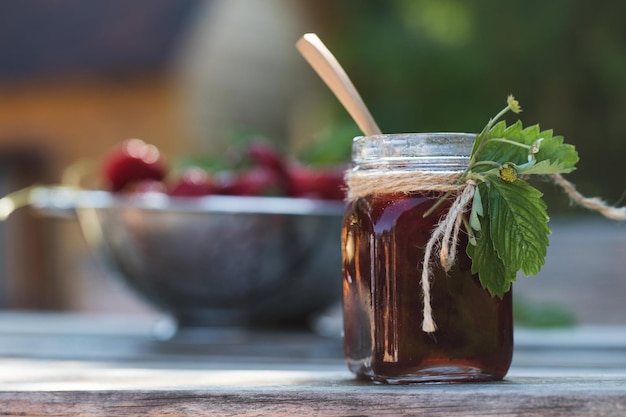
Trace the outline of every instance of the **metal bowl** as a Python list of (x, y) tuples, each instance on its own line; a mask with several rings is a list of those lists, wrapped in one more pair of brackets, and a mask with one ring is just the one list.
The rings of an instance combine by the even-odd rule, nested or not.
[(123, 196), (101, 191), (88, 191), (63, 188), (38, 188), (31, 191), (31, 205), (49, 214), (75, 214), (88, 243), (127, 284), (150, 303), (172, 314), (182, 327), (229, 325), (268, 325), (301, 324), (311, 315), (339, 302), (341, 289), (340, 233), (344, 203), (296, 198), (218, 196), (176, 198), (157, 193)]

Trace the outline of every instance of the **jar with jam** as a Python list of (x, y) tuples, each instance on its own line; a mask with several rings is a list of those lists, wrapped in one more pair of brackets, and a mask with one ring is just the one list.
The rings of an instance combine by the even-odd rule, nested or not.
[[(422, 133), (366, 136), (355, 138), (353, 145), (353, 169), (348, 173), (349, 199), (342, 232), (343, 271), (344, 339), (345, 355), (349, 369), (360, 379), (393, 384), (420, 382), (484, 381), (502, 379), (509, 369), (513, 350), (513, 327), (511, 290), (502, 297), (493, 296), (482, 287), (477, 275), (471, 272), (471, 261), (465, 252), (469, 237), (461, 229), (456, 240), (456, 260), (450, 268), (443, 268), (437, 258), (430, 263), (424, 261), (427, 245), (434, 230), (446, 215), (461, 187), (456, 181), (467, 166), (475, 135), (454, 133)], [(437, 327), (424, 331), (425, 303)], [(424, 288), (422, 277), (423, 268), (428, 268), (428, 287)]]

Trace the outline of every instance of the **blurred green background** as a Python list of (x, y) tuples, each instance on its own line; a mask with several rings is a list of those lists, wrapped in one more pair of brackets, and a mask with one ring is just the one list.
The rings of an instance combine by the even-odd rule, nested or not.
[[(525, 110), (519, 117), (525, 125), (539, 123), (542, 128), (550, 128), (576, 146), (581, 158), (577, 171), (567, 176), (582, 193), (591, 196), (599, 195), (616, 204), (625, 191), (626, 115), (626, 2), (615, 0), (601, 2), (586, 0), (517, 1), (459, 0), (344, 0), (334, 3), (336, 13), (329, 39), (325, 41), (345, 67), (384, 132), (435, 131), (479, 132), (490, 117), (503, 107), (507, 94), (514, 94)], [(567, 199), (561, 195), (554, 196), (554, 186), (538, 185), (546, 194), (552, 210), (570, 211)], [(336, 102), (329, 101), (334, 108), (337, 126), (352, 126), (346, 115)], [(507, 120), (514, 121), (517, 115), (510, 115)], [(345, 136), (345, 128), (337, 131)]]

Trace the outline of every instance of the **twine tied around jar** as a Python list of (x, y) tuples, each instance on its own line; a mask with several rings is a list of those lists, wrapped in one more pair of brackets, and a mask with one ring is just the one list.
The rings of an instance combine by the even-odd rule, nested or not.
[(436, 325), (433, 318), (430, 291), (431, 258), (437, 245), (439, 249), (439, 259), (442, 267), (447, 273), (455, 263), (458, 243), (458, 238), (463, 217), (473, 198), (476, 186), (475, 182), (471, 180), (460, 184), (461, 173), (456, 171), (432, 171), (428, 172), (416, 171), (411, 172), (395, 171), (381, 172), (349, 171), (346, 176), (346, 183), (348, 187), (348, 199), (352, 200), (383, 192), (388, 193), (402, 193), (406, 194), (418, 191), (453, 192), (456, 196), (451, 206), (433, 231), (425, 248), (420, 282), (423, 300), (423, 316), (422, 331), (429, 333), (436, 331)]
[[(425, 248), (422, 264), (421, 283), (423, 302), (423, 315), (422, 330), (427, 333), (433, 333), (437, 328), (432, 311), (430, 290), (431, 260), (434, 251), (438, 248), (439, 261), (444, 271), (449, 272), (456, 260), (458, 239), (464, 215), (470, 209), (477, 185), (474, 180), (461, 181), (462, 173), (445, 171), (439, 172), (434, 171), (428, 172), (376, 171), (372, 172), (353, 170), (346, 173), (346, 183), (348, 187), (347, 198), (352, 200), (380, 193), (407, 193), (419, 191), (453, 192), (454, 199), (446, 214), (442, 217), (432, 233)], [(572, 201), (588, 209), (593, 210), (612, 220), (626, 221), (626, 207), (611, 207), (599, 198), (588, 198), (579, 193), (571, 182), (567, 181), (559, 174), (551, 174), (550, 178), (565, 191)]]

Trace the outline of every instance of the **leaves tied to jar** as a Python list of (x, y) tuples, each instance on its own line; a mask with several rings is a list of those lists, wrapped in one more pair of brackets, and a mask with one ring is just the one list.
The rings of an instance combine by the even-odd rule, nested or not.
[(552, 130), (542, 130), (536, 125), (524, 128), (520, 120), (509, 126), (503, 121), (497, 122), (508, 111), (521, 112), (521, 106), (512, 96), (508, 96), (506, 107), (489, 121), (474, 143), (468, 166), (459, 179), (459, 183), (471, 182), (476, 184), (469, 218), (464, 217), (465, 228), (470, 237), (467, 252), (472, 261), (472, 273), (478, 273), (481, 284), (494, 296), (501, 296), (509, 290), (519, 270), (526, 275), (536, 275), (544, 264), (550, 230), (548, 226), (549, 219), (541, 192), (526, 182), (529, 176), (567, 173), (573, 171), (578, 160), (578, 156), (574, 146), (564, 143), (562, 136), (555, 136)]

